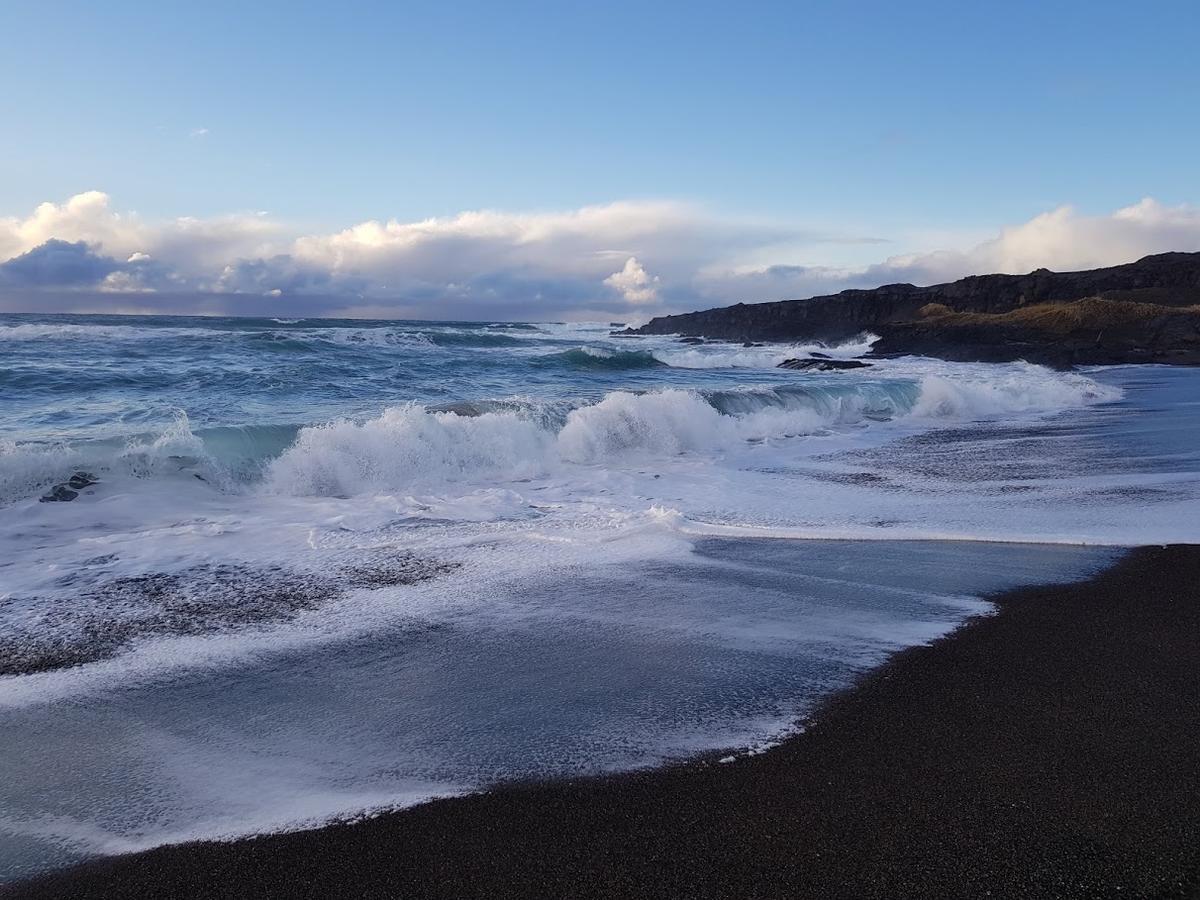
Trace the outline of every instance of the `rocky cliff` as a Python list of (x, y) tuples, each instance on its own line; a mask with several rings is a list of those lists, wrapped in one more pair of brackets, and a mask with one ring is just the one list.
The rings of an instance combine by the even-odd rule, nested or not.
[[(882, 335), (876, 353), (922, 353), (946, 358), (992, 360), (1023, 358), (1057, 364), (1140, 361), (1198, 363), (1197, 331), (1200, 315), (1183, 309), (1200, 305), (1200, 253), (1164, 253), (1110, 268), (1062, 273), (1040, 269), (1025, 275), (981, 275), (927, 287), (899, 284), (797, 300), (746, 304), (654, 319), (631, 334), (675, 334), (741, 341), (778, 340), (843, 340), (867, 331)], [(1147, 308), (1116, 313), (1105, 304), (1079, 306), (1071, 316), (1072, 331), (1047, 327), (1054, 317), (998, 318), (1026, 307), (1062, 304), (1089, 298)], [(952, 314), (979, 314), (996, 318), (956, 319)], [(1088, 316), (1117, 316), (1106, 325)], [(943, 314), (928, 315), (930, 308)]]

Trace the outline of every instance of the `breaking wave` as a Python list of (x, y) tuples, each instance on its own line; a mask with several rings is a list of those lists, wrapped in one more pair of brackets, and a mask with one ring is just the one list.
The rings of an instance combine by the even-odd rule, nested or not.
[[(1017, 366), (1006, 371), (954, 377), (930, 373), (910, 379), (822, 381), (716, 390), (668, 388), (649, 392), (611, 391), (595, 402), (525, 398), (457, 403), (442, 409), (411, 403), (392, 407), (363, 422), (340, 420), (314, 426), (274, 425), (192, 429), (183, 411), (161, 432), (123, 439), (73, 444), (0, 442), (0, 500), (7, 502), (27, 496), (79, 470), (139, 478), (175, 476), (200, 479), (222, 489), (243, 489), (262, 481), (271, 492), (301, 495), (350, 496), (371, 491), (417, 490), (448, 482), (514, 480), (550, 473), (565, 465), (618, 463), (631, 457), (718, 454), (749, 443), (793, 438), (840, 426), (905, 420), (933, 425), (1015, 414), (1047, 413), (1119, 398), (1121, 392), (1076, 373), (1055, 373), (1037, 366)], [(603, 361), (610, 358), (581, 352), (578, 357)]]
[(549, 436), (534, 423), (512, 414), (492, 413), (466, 417), (452, 412), (430, 412), (417, 403), (386, 409), (381, 416), (360, 424), (342, 421), (302, 429), (295, 443), (271, 464), (267, 484), (278, 492), (305, 495), (351, 495), (377, 489), (409, 487), (416, 481), (519, 477), (541, 472)]
[(816, 386), (796, 385), (728, 391), (668, 389), (644, 393), (612, 391), (598, 402), (563, 410), (534, 404), (509, 410), (465, 415), (451, 411), (431, 411), (416, 403), (392, 408), (365, 423), (342, 421), (302, 429), (295, 443), (268, 466), (267, 483), (272, 490), (284, 493), (345, 496), (377, 490), (411, 490), (444, 482), (528, 478), (552, 472), (566, 464), (616, 464), (630, 457), (720, 453), (748, 443), (810, 435), (835, 426), (909, 418), (947, 422), (969, 421), (1005, 413), (1042, 413), (1116, 399), (1120, 392), (1078, 375), (1060, 375), (1029, 365), (1005, 377), (962, 380), (930, 375), (913, 382), (869, 382)]
[(5, 504), (34, 494), (83, 470), (106, 480), (112, 477), (145, 479), (178, 477), (203, 481), (225, 490), (260, 479), (265, 465), (293, 443), (302, 426), (280, 425), (221, 427), (194, 430), (185, 412), (177, 410), (172, 421), (157, 432), (133, 435), (125, 438), (74, 442), (0, 441), (0, 504)]

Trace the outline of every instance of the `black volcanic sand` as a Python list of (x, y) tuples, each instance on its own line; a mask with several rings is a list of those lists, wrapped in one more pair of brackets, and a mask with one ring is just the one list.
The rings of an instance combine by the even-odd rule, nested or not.
[(999, 615), (978, 620), (930, 646), (909, 650), (822, 706), (807, 731), (767, 753), (728, 764), (705, 762), (623, 776), (501, 788), (486, 794), (437, 802), (359, 823), (235, 842), (183, 845), (94, 862), (8, 889), (13, 897), (606, 897), (1193, 896), (1200, 878), (1200, 546), (1139, 549), (1090, 583), (1020, 590), (998, 598)]

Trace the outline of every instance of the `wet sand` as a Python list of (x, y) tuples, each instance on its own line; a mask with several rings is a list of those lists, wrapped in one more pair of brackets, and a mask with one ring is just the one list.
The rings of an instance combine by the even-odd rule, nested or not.
[(232, 842), (174, 846), (93, 862), (0, 891), (12, 897), (591, 897), (1195, 896), (1200, 890), (1200, 546), (1138, 549), (1097, 578), (1077, 585), (1023, 589), (998, 597), (999, 614), (978, 620), (930, 646), (907, 650), (819, 708), (806, 731), (764, 754), (726, 763), (705, 759), (666, 769), (593, 779), (508, 786), (483, 794), (437, 802), (362, 822)]

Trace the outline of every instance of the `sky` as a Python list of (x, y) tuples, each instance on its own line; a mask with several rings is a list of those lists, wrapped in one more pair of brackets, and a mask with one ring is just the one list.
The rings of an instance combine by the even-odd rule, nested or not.
[(704, 306), (795, 297), (893, 281), (928, 283), (977, 272), (1086, 268), (1167, 250), (1200, 250), (1200, 65), (1200, 5), (1193, 2), (817, 3), (567, 3), (63, 2), (0, 2), (0, 311), (275, 313), (485, 319), (635, 319)]

